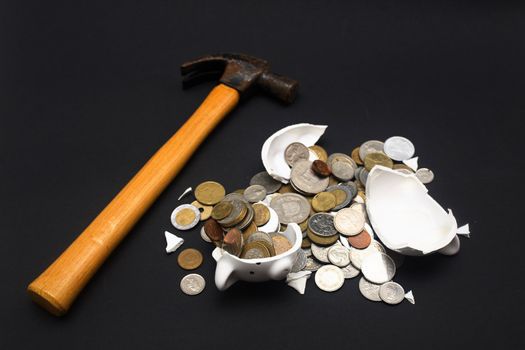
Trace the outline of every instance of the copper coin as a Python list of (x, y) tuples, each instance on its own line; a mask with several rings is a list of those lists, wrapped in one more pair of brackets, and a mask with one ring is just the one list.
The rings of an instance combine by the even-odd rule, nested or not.
[(243, 240), (241, 232), (236, 228), (232, 228), (234, 229), (229, 230), (225, 236), (224, 235), (223, 245), (223, 249), (229, 253), (236, 256), (239, 256), (241, 252), (243, 243)]
[(291, 249), (292, 248), (292, 244), (291, 243), (284, 235), (277, 234), (272, 236), (273, 246), (274, 244), (275, 254), (277, 255), (281, 254)]
[(352, 247), (356, 248), (357, 249), (364, 249), (368, 247), (370, 245), (371, 241), (371, 236), (365, 229), (358, 234), (354, 236), (350, 236), (348, 237), (348, 241)]
[(311, 242), (309, 238), (308, 237), (304, 237), (301, 244), (301, 248), (306, 249), (306, 248), (310, 248), (311, 244)]
[(189, 248), (182, 251), (179, 255), (177, 259), (178, 263), (180, 267), (186, 270), (193, 270), (197, 268), (201, 265), (203, 261), (203, 257), (201, 253), (197, 250), (192, 248)]
[(325, 177), (329, 176), (331, 173), (331, 171), (327, 163), (321, 160), (314, 160), (312, 164), (312, 169), (316, 174), (320, 176)]
[(219, 223), (218, 222), (212, 218), (209, 218), (204, 224), (204, 231), (209, 238), (213, 241), (222, 241), (223, 237), (223, 230)]
[(220, 202), (214, 206), (211, 212), (211, 217), (215, 219), (216, 220), (221, 220), (227, 217), (232, 211), (233, 210), (233, 206), (231, 202), (227, 201), (222, 201)]

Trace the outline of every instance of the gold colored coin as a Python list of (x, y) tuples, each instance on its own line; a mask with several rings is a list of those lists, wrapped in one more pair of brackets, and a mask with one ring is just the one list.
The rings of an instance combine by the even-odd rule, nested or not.
[(258, 242), (264, 245), (268, 250), (270, 254), (270, 256), (275, 256), (276, 254), (275, 248), (273, 244), (273, 240), (272, 239), (272, 243), (262, 240), (258, 240), (254, 242)]
[(253, 259), (270, 257), (270, 253), (267, 247), (259, 241), (254, 241), (252, 242), (244, 244), (240, 257), (244, 259)]
[(382, 153), (376, 152), (372, 152), (374, 153), (370, 153), (366, 156), (364, 161), (365, 169), (369, 171), (376, 165), (380, 165), (384, 166), (388, 168), (392, 168), (393, 166), (393, 162), (389, 157)]
[(257, 232), (257, 227), (253, 220), (249, 226), (244, 229), (243, 232), (243, 237), (244, 241), (247, 241), (248, 237), (255, 232)]
[(315, 211), (320, 212), (326, 212), (332, 209), (336, 206), (336, 198), (334, 194), (329, 192), (320, 192), (313, 197), (312, 202), (312, 206)]
[(233, 192), (236, 193), (243, 195), (245, 190), (246, 189), (238, 189)]
[(193, 270), (197, 268), (201, 265), (203, 261), (203, 257), (201, 253), (197, 250), (192, 248), (189, 248), (182, 251), (179, 255), (177, 259), (178, 263), (180, 267), (186, 270)]
[(306, 230), (308, 226), (308, 219), (306, 219), (306, 220), (298, 224), (302, 232), (306, 231)]
[(331, 175), (329, 178), (329, 186), (337, 185), (339, 182), (339, 180), (333, 176)]
[(266, 224), (269, 221), (270, 217), (270, 212), (267, 206), (263, 204), (258, 203), (251, 205), (254, 210), (254, 219), (253, 219), (256, 226), (262, 226)]
[(412, 169), (405, 164), (401, 163), (396, 163), (398, 164), (394, 164), (393, 167), (394, 170), (405, 169), (411, 172), (412, 174), (414, 171)]
[(366, 195), (364, 191), (359, 190), (357, 194), (359, 196), (366, 202)]
[(231, 202), (227, 201), (221, 201), (214, 206), (212, 210), (211, 215), (215, 220), (219, 220), (223, 219), (229, 215), (233, 209), (233, 206)]
[(363, 165), (363, 161), (361, 159), (359, 154), (360, 148), (361, 147), (358, 147), (354, 148), (351, 154), (351, 158), (355, 161), (357, 165)]
[(296, 192), (290, 184), (283, 184), (278, 191), (278, 193), (284, 194), (285, 193), (294, 193)]
[(226, 223), (228, 224), (223, 224), (224, 227), (232, 227), (240, 223), (245, 217), (248, 211), (247, 207), (246, 206), (243, 202), (241, 202), (243, 205), (240, 211), (239, 210), (239, 215), (230, 222)]
[(347, 198), (347, 193), (344, 191), (338, 188), (336, 188), (334, 189), (327, 192), (329, 192), (333, 194), (335, 196), (336, 202), (335, 206), (337, 206), (343, 203)]
[(224, 197), (226, 193), (224, 187), (220, 184), (216, 182), (212, 181), (207, 181), (202, 183), (197, 186), (194, 193), (197, 200), (201, 203), (207, 205), (214, 205), (221, 201)]
[(314, 146), (307, 147), (311, 150), (315, 153), (316, 153), (317, 157), (324, 162), (326, 162), (328, 158), (328, 155), (325, 149), (317, 145), (312, 145)]
[(308, 237), (304, 237), (302, 241), (301, 246), (302, 249), (306, 249), (311, 247), (311, 242), (309, 238)]
[(321, 246), (328, 246), (333, 244), (339, 239), (339, 235), (337, 234), (328, 237), (315, 235), (310, 229), (307, 229), (307, 236), (311, 242)]
[(200, 221), (204, 221), (208, 219), (210, 216), (212, 212), (213, 207), (204, 205), (197, 201), (193, 201), (191, 204), (200, 210)]
[(283, 235), (278, 234), (272, 236), (273, 246), (274, 244), (275, 254), (277, 255), (281, 254), (291, 249), (292, 245), (290, 241)]
[(182, 226), (186, 226), (190, 224), (195, 220), (196, 216), (194, 211), (190, 209), (186, 208), (185, 208), (181, 210), (176, 214), (175, 220), (178, 224)]
[(355, 183), (358, 190), (359, 191), (365, 191), (365, 186), (359, 181), (361, 180), (356, 180)]

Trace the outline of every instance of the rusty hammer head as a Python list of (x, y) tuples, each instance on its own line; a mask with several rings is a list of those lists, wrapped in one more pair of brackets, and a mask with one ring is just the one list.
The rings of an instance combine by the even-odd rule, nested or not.
[(242, 95), (256, 87), (260, 88), (271, 95), (286, 103), (290, 103), (294, 101), (298, 88), (298, 82), (292, 79), (269, 72), (269, 65), (267, 61), (252, 56), (241, 54), (219, 54), (217, 55), (209, 55), (201, 57), (195, 60), (184, 63), (181, 67), (181, 72), (183, 76), (183, 86), (186, 87), (194, 85), (200, 81), (220, 77), (219, 81), (224, 84), (237, 90)]

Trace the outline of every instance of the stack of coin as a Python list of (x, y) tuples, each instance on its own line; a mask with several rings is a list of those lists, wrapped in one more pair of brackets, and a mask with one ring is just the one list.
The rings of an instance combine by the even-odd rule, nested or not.
[[(342, 287), (345, 281), (363, 274), (359, 286), (361, 293), (368, 299), (394, 304), (402, 301), (405, 295), (402, 287), (391, 281), (402, 261), (398, 254), (387, 250), (375, 238), (366, 213), (366, 185), (368, 174), (375, 165), (385, 166), (406, 174), (414, 174), (413, 170), (402, 162), (414, 157), (414, 145), (404, 137), (394, 136), (383, 142), (375, 140), (366, 141), (352, 150), (351, 154), (339, 153), (328, 154), (324, 148), (318, 145), (307, 147), (299, 142), (293, 142), (286, 148), (284, 157), (291, 170), (290, 184), (284, 185), (275, 180), (265, 171), (255, 174), (251, 179), (247, 187), (227, 194), (222, 185), (213, 181), (206, 181), (196, 187), (193, 207), (197, 209), (179, 214), (183, 229), (199, 220), (195, 217), (200, 208), (200, 219), (205, 220), (202, 231), (204, 239), (243, 259), (257, 259), (275, 256), (290, 250), (293, 244), (281, 233), (289, 223), (297, 223), (303, 232), (303, 240), (292, 271), (317, 271), (315, 281), (322, 290), (332, 292)], [(427, 169), (422, 169), (415, 175), (426, 184), (433, 179), (433, 173)]]

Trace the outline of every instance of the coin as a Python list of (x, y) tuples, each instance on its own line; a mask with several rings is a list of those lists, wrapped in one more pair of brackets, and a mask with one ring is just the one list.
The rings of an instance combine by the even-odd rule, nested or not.
[(200, 231), (200, 235), (203, 240), (208, 243), (213, 243), (213, 242), (207, 235), (205, 231), (205, 230), (204, 226), (202, 226)]
[(258, 229), (255, 223), (252, 221), (249, 226), (242, 230), (243, 234), (243, 239), (247, 239), (252, 233), (257, 232)]
[(307, 257), (305, 266), (303, 269), (303, 270), (308, 271), (317, 271), (320, 267), (324, 266), (317, 261), (317, 260), (312, 257)]
[(197, 250), (192, 248), (187, 248), (181, 252), (178, 256), (177, 261), (180, 267), (186, 270), (193, 270), (197, 268), (201, 265), (203, 261), (203, 257), (201, 253)]
[(327, 256), (330, 263), (334, 265), (340, 267), (344, 267), (351, 263), (350, 262), (349, 253), (347, 249), (341, 245), (335, 245), (331, 247), (330, 247), (327, 252)]
[[(350, 187), (345, 185), (346, 184), (337, 185), (328, 187), (326, 191), (331, 193), (335, 195), (336, 201), (336, 206), (331, 210), (337, 211), (349, 205), (354, 196)], [(357, 194), (357, 189), (356, 192)]]
[(247, 212), (245, 216), (241, 221), (241, 222), (236, 225), (240, 230), (243, 230), (249, 226), (253, 220), (254, 216), (254, 212), (253, 208), (250, 204), (246, 204)]
[(197, 200), (201, 203), (207, 205), (215, 205), (224, 198), (225, 194), (225, 190), (223, 186), (219, 183), (214, 181), (207, 181), (198, 185), (195, 189), (194, 195)]
[(231, 202), (227, 201), (221, 201), (214, 206), (211, 213), (211, 217), (216, 220), (220, 220), (226, 218), (232, 211), (233, 207)]
[(331, 170), (333, 176), (343, 181), (347, 181), (351, 180), (354, 176), (357, 166), (355, 162), (352, 158), (345, 154), (341, 153), (335, 153), (330, 155), (328, 159), (327, 163)]
[(291, 193), (295, 193), (295, 191), (291, 184), (285, 184), (280, 187), (279, 192), (280, 194)]
[(253, 233), (247, 238), (246, 243), (250, 243), (256, 241), (264, 241), (270, 245), (271, 246), (273, 246), (273, 241), (271, 236), (267, 233), (259, 231), (257, 231)]
[(252, 203), (254, 203), (258, 202), (262, 200), (266, 197), (266, 192), (265, 188), (261, 185), (252, 185), (245, 189), (243, 196), (244, 195), (245, 199)]
[(239, 256), (241, 252), (243, 244), (243, 237), (240, 231), (236, 228), (233, 228), (228, 231), (224, 237), (223, 242), (222, 248), (229, 253), (235, 256)]
[(358, 249), (351, 247), (349, 251), (350, 253), (350, 258), (351, 262), (356, 268), (361, 269), (362, 267), (362, 261), (372, 254), (379, 253), (384, 253), (385, 249), (378, 241), (372, 240), (371, 244), (367, 248), (363, 249)]
[(273, 243), (273, 244), (275, 251), (275, 255), (278, 255), (283, 253), (291, 249), (292, 245), (288, 238), (283, 235), (279, 234), (278, 234), (271, 236)]
[(309, 149), (313, 151), (317, 156), (319, 160), (326, 162), (328, 158), (328, 155), (325, 149), (317, 145), (314, 145), (309, 147)]
[(267, 194), (269, 194), (273, 193), (277, 191), (281, 188), (282, 183), (281, 182), (276, 180), (269, 175), (266, 171), (265, 171), (258, 173), (252, 177), (249, 184), (252, 185), (259, 185), (263, 186), (266, 190)]
[(393, 161), (387, 156), (383, 153), (373, 152), (374, 153), (369, 153), (364, 160), (365, 168), (366, 170), (370, 171), (374, 166), (379, 165), (384, 166), (388, 168), (392, 168), (393, 166)]
[(373, 301), (381, 301), (379, 294), (380, 285), (372, 283), (368, 281), (363, 277), (362, 276), (359, 282), (359, 289), (362, 295), (367, 299)]
[[(312, 255), (319, 261), (325, 263), (329, 263), (328, 255), (328, 251), (333, 245), (332, 246), (325, 247), (312, 243), (311, 246)], [(339, 245), (341, 244), (336, 241), (335, 245)]]
[(331, 236), (321, 236), (317, 235), (314, 233), (309, 229), (307, 229), (306, 234), (307, 238), (312, 242), (320, 246), (329, 246), (333, 244), (338, 241), (340, 235), (336, 234)]
[(364, 168), (360, 171), (359, 176), (360, 183), (364, 186), (366, 186), (367, 181), (368, 177), (369, 171)]
[(334, 225), (337, 231), (346, 236), (353, 236), (359, 234), (363, 230), (365, 222), (365, 218), (363, 214), (359, 211), (352, 208), (344, 208), (339, 211), (335, 216), (334, 220)]
[(301, 244), (301, 248), (305, 249), (306, 248), (310, 248), (311, 244), (310, 238), (306, 237), (304, 238), (303, 239)]
[(318, 175), (322, 177), (325, 177), (330, 176), (331, 172), (330, 168), (329, 167), (324, 161), (320, 160), (314, 160), (312, 164), (312, 170)]
[(315, 194), (323, 191), (327, 188), (330, 181), (328, 177), (324, 178), (319, 177), (311, 168), (312, 162), (305, 160), (298, 160), (294, 165), (291, 171), (291, 184), (300, 191), (309, 194)]
[(223, 230), (221, 226), (217, 223), (217, 221), (212, 218), (210, 218), (205, 222), (203, 227), (205, 233), (212, 241), (217, 242), (222, 241), (223, 237)]
[(412, 142), (406, 138), (399, 136), (393, 136), (386, 140), (384, 144), (384, 151), (388, 157), (394, 160), (399, 161), (407, 160), (413, 157), (415, 152), (415, 148)]
[(368, 256), (362, 261), (361, 270), (366, 279), (372, 282), (377, 284), (381, 284), (390, 281), (394, 277), (396, 270), (394, 261), (385, 253), (375, 253)]
[(267, 206), (263, 204), (257, 203), (252, 206), (252, 207), (254, 211), (254, 222), (256, 226), (262, 226), (266, 224), (269, 221), (270, 217), (270, 212)]
[(307, 260), (307, 257), (305, 252), (301, 249), (300, 249), (297, 251), (296, 258), (293, 265), (292, 264), (291, 272), (298, 272), (302, 270), (305, 268)]
[(196, 295), (200, 293), (204, 290), (205, 286), (205, 280), (201, 275), (192, 273), (194, 274), (189, 274), (183, 277), (180, 283), (180, 287), (183, 292), (188, 295)]
[(371, 140), (365, 142), (360, 146), (359, 155), (362, 160), (364, 160), (369, 153), (377, 152), (384, 153), (384, 146), (383, 142), (375, 140)]
[(300, 160), (308, 160), (310, 155), (309, 149), (303, 144), (298, 142), (294, 142), (287, 146), (285, 150), (285, 154), (284, 155), (286, 163), (292, 168), (296, 162)]
[(270, 253), (267, 247), (262, 243), (258, 241), (254, 241), (246, 244), (244, 246), (240, 257), (244, 259), (257, 259), (270, 257)]
[(337, 231), (334, 225), (334, 218), (332, 215), (325, 213), (318, 213), (311, 216), (308, 220), (308, 227), (315, 235), (327, 237), (337, 235)]
[(421, 168), (416, 171), (415, 175), (423, 184), (427, 184), (433, 181), (434, 177), (434, 174), (430, 169), (426, 168)]
[(402, 302), (404, 298), (405, 292), (402, 286), (395, 282), (390, 281), (385, 283), (380, 286), (379, 291), (379, 296), (385, 303), (393, 305), (398, 304)]
[(340, 268), (336, 266), (332, 265), (325, 265), (318, 269), (315, 275), (315, 282), (318, 287), (322, 290), (327, 292), (331, 292), (335, 291), (339, 289), (343, 286), (344, 282), (344, 275)]
[(312, 206), (315, 211), (320, 212), (325, 212), (329, 211), (335, 207), (336, 203), (336, 198), (334, 194), (329, 192), (320, 192), (313, 197), (312, 202)]
[(357, 195), (358, 189), (357, 182), (359, 182), (357, 179), (355, 182), (351, 181), (341, 183), (341, 186), (344, 186), (350, 191), (351, 195), (351, 199), (352, 199)]
[(246, 215), (248, 211), (247, 205), (242, 201), (238, 199), (233, 199), (229, 202), (231, 202), (232, 206), (232, 210), (230, 214), (223, 219), (219, 220), (218, 219), (218, 223), (225, 227), (230, 227), (234, 226), (238, 224), (243, 220)]
[(197, 208), (192, 205), (186, 204), (179, 206), (175, 208), (171, 215), (171, 222), (174, 227), (180, 230), (188, 230), (196, 226), (200, 219), (200, 212)]
[(274, 209), (279, 217), (279, 221), (283, 224), (296, 223), (300, 223), (307, 219), (310, 212), (310, 205), (308, 201), (302, 196), (298, 194), (292, 193), (286, 193), (274, 198), (273, 198), (269, 206)]
[(359, 155), (360, 147), (355, 147), (351, 153), (351, 157), (357, 165), (363, 165), (363, 162)]
[(341, 269), (343, 272), (345, 279), (350, 279), (355, 277), (359, 275), (360, 271), (360, 270), (356, 268), (355, 268), (351, 263), (346, 266), (341, 268)]
[(197, 201), (194, 201), (190, 204), (192, 205), (199, 209), (200, 213), (200, 221), (204, 221), (208, 219), (211, 215), (211, 214), (213, 207), (211, 206), (204, 205)]
[(365, 229), (358, 234), (354, 236), (351, 236), (347, 238), (350, 245), (355, 248), (358, 249), (364, 249), (368, 247), (370, 245), (371, 241), (371, 236)]

